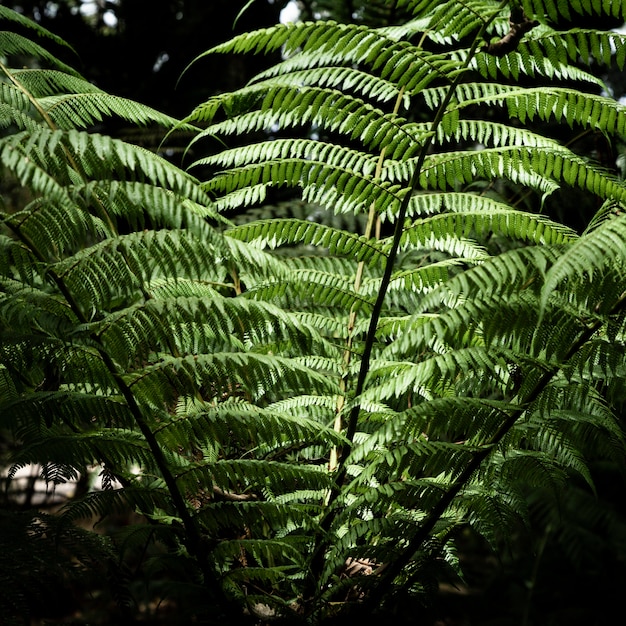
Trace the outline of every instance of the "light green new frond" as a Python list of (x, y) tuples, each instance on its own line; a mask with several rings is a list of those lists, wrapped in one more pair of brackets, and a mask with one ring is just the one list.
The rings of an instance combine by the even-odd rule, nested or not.
[[(292, 272), (305, 271), (319, 271), (328, 274), (335, 275), (338, 279), (343, 280), (348, 284), (353, 282), (358, 263), (354, 258), (321, 254), (313, 254), (309, 255), (299, 255), (288, 257), (287, 262)], [(380, 278), (380, 272), (375, 268), (365, 266), (363, 269), (363, 276), (367, 278)]]
[[(414, 306), (413, 294), (429, 291), (447, 281), (454, 270), (462, 262), (458, 259), (454, 258), (449, 260), (434, 263), (421, 267), (396, 271), (392, 276), (389, 287), (389, 299), (398, 306), (400, 302), (399, 298), (403, 296), (408, 299), (404, 307), (408, 310), (412, 310)], [(465, 249), (461, 251), (465, 253), (464, 260), (470, 258)], [(372, 289), (376, 289), (376, 281), (371, 284)], [(485, 253), (477, 257), (482, 260)]]
[(302, 322), (316, 329), (319, 333), (325, 337), (337, 340), (345, 340), (347, 336), (347, 318), (337, 317), (333, 315), (324, 314), (324, 312), (306, 311), (293, 311), (293, 315), (302, 320)]
[(364, 26), (348, 25), (328, 21), (325, 28), (320, 26), (319, 22), (303, 22), (283, 24), (245, 34), (240, 35), (211, 49), (200, 56), (196, 60), (208, 54), (233, 52), (238, 54), (252, 52), (273, 52), (286, 46), (286, 52), (299, 49), (332, 47), (341, 49), (343, 45), (352, 41), (353, 45), (370, 45), (377, 40), (377, 36)]
[[(247, 208), (253, 207), (256, 209), (266, 201), (268, 192), (273, 187), (268, 183), (246, 186), (240, 189), (235, 189), (220, 196), (212, 198), (212, 206), (220, 215), (227, 214), (234, 211), (239, 212)], [(221, 217), (225, 220), (227, 218)]]
[(262, 250), (233, 238), (225, 237), (224, 240), (228, 248), (227, 262), (240, 273), (243, 280), (248, 281), (251, 285), (270, 280), (280, 280), (288, 276), (290, 270), (284, 260), (266, 251)]
[[(408, 103), (408, 94), (417, 93), (439, 78), (453, 79), (459, 70), (459, 64), (452, 60), (446, 55), (431, 53), (410, 45), (406, 42), (384, 42), (379, 51), (384, 58), (380, 58), (368, 50), (368, 57), (362, 60), (359, 56), (352, 58), (348, 55), (338, 59), (335, 52), (301, 52), (260, 74), (257, 78), (263, 80), (258, 83), (253, 83), (251, 88), (262, 86), (264, 82), (296, 86), (310, 83), (324, 85), (327, 81), (334, 80), (327, 86), (339, 88), (343, 91), (361, 93), (363, 97), (383, 102), (389, 99), (383, 95), (390, 94), (390, 88), (396, 90), (396, 95), (402, 87), (406, 94), (403, 100)], [(360, 77), (360, 71), (342, 65), (351, 63), (365, 63), (371, 66), (370, 77), (365, 83)], [(314, 75), (324, 72), (329, 72), (329, 76), (318, 83), (311, 80), (299, 78), (304, 70)], [(334, 67), (339, 63), (341, 67)]]
[(249, 242), (253, 242), (264, 247), (275, 248), (285, 245), (293, 245), (314, 246), (327, 249), (330, 254), (349, 256), (365, 263), (384, 267), (386, 255), (376, 240), (334, 228), (326, 225), (298, 219), (258, 221), (232, 228), (227, 231), (227, 236)]
[(270, 404), (267, 408), (268, 411), (291, 415), (298, 419), (301, 418), (313, 417), (316, 421), (323, 423), (330, 423), (335, 414), (337, 405), (338, 397), (334, 396), (304, 395), (300, 395)]
[[(456, 107), (460, 103), (469, 100), (491, 97), (494, 102), (501, 102), (496, 96), (517, 90), (517, 88), (513, 86), (489, 82), (468, 82), (459, 84), (455, 88), (454, 99), (449, 107)], [(435, 110), (441, 105), (449, 90), (446, 86), (439, 86), (422, 90), (419, 95), (429, 109)]]
[(215, 248), (210, 245), (199, 246), (196, 237), (187, 230), (162, 230), (160, 231), (145, 231), (120, 236), (115, 240), (110, 240), (102, 246), (111, 248), (111, 256), (121, 252), (132, 273), (147, 282), (160, 275), (204, 279), (214, 276), (220, 260), (215, 254)]
[(425, 253), (437, 251), (444, 252), (459, 262), (479, 262), (487, 257), (488, 254), (484, 246), (469, 238), (465, 237), (459, 237), (452, 233), (439, 235), (433, 232), (428, 225), (423, 229), (421, 224), (410, 226), (406, 229), (406, 235), (402, 240), (402, 249), (415, 249)]

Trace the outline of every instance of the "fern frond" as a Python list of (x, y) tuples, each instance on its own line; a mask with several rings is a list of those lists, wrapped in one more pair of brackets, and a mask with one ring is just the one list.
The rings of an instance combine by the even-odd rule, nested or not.
[(51, 40), (64, 47), (71, 48), (67, 42), (50, 31), (46, 29), (36, 22), (23, 16), (22, 14), (12, 9), (6, 7), (0, 6), (0, 18), (10, 23), (12, 22), (33, 31), (40, 36)]
[[(114, 175), (127, 179), (152, 182), (181, 194), (196, 202), (206, 202), (207, 198), (201, 192), (194, 179), (152, 152), (109, 137), (71, 130), (67, 132), (41, 128), (35, 131), (19, 133), (0, 139), (0, 151), (4, 164), (18, 176), (24, 185), (31, 186), (42, 195), (62, 199), (65, 193), (59, 189), (59, 184), (68, 182), (70, 173), (66, 150), (81, 162), (80, 175), (96, 180), (109, 179)], [(56, 166), (52, 173), (49, 160), (53, 155)], [(55, 181), (52, 175), (59, 177), (59, 182)]]
[(314, 445), (339, 445), (343, 440), (342, 435), (328, 428), (322, 420), (312, 418), (306, 415), (294, 416), (284, 410), (281, 405), (297, 401), (298, 395), (294, 398), (273, 404), (264, 409), (239, 401), (227, 401), (214, 406), (195, 401), (186, 403), (181, 407), (185, 412), (156, 429), (157, 436), (169, 447), (188, 447), (193, 441), (197, 446), (207, 442), (211, 447), (226, 450), (237, 444), (243, 448), (260, 446), (260, 441), (266, 450), (278, 450), (293, 445), (303, 448)]
[(472, 104), (484, 103), (491, 104), (496, 102), (506, 104), (508, 114), (512, 117), (516, 117), (523, 123), (536, 117), (547, 122), (552, 118), (571, 127), (575, 124), (592, 127), (598, 130), (612, 134), (622, 135), (626, 126), (626, 108), (611, 98), (555, 87), (526, 88), (522, 92), (510, 91), (489, 97), (463, 101), (462, 107)]
[(290, 244), (327, 248), (330, 254), (352, 256), (357, 260), (369, 264), (376, 264), (380, 267), (384, 267), (385, 253), (374, 240), (322, 224), (318, 224), (307, 221), (293, 219), (291, 220), (270, 220), (253, 222), (227, 230), (227, 236), (232, 237), (272, 248)]
[(524, 10), (527, 15), (536, 15), (540, 18), (547, 17), (554, 21), (558, 21), (560, 16), (564, 17), (568, 20), (571, 16), (570, 9), (576, 14), (581, 15), (610, 15), (616, 17), (626, 17), (626, 10), (620, 2), (612, 0), (601, 2), (593, 0), (579, 0), (567, 3), (554, 0), (522, 0), (521, 4)]
[(565, 251), (548, 270), (543, 287), (541, 303), (543, 308), (551, 294), (563, 280), (574, 281), (588, 275), (590, 281), (594, 276), (596, 271), (610, 264), (621, 274), (623, 270), (624, 250), (623, 242), (625, 234), (624, 216), (617, 215), (612, 219), (605, 221), (592, 231), (586, 233), (570, 246)]
[(388, 204), (399, 200), (402, 194), (401, 186), (384, 181), (380, 182), (360, 173), (315, 161), (303, 161), (296, 159), (285, 159), (278, 161), (270, 161), (259, 164), (252, 164), (220, 174), (203, 185), (203, 189), (210, 194), (215, 193), (229, 193), (236, 189), (246, 188), (260, 183), (277, 187), (286, 186), (294, 188), (303, 187), (303, 200), (324, 206), (336, 212), (365, 212), (369, 207), (373, 199), (381, 199), (381, 204)]
[(192, 130), (192, 126), (184, 127), (175, 119), (152, 108), (124, 98), (114, 96), (98, 91), (88, 91), (83, 93), (52, 95), (40, 98), (39, 102), (57, 126), (62, 129), (77, 129), (88, 128), (110, 116), (114, 116), (137, 125), (159, 124), (165, 128), (176, 128), (180, 130)]
[(333, 274), (316, 270), (305, 270), (293, 271), (290, 278), (282, 282), (261, 283), (248, 291), (247, 295), (256, 299), (265, 299), (275, 302), (281, 302), (289, 309), (297, 303), (309, 300), (319, 307), (340, 307), (350, 309), (369, 309), (374, 303), (368, 298), (354, 291), (352, 277), (342, 276), (337, 276)]
[[(328, 132), (339, 133), (353, 140), (358, 140), (367, 148), (376, 150), (386, 146), (392, 156), (407, 152), (415, 152), (428, 134), (422, 128), (405, 124), (402, 118), (384, 111), (354, 96), (337, 91), (313, 87), (283, 87), (279, 85), (268, 88), (259, 109), (243, 110), (225, 120), (213, 123), (200, 132), (194, 141), (208, 137), (253, 132), (263, 130), (270, 131), (273, 127), (285, 130), (294, 127), (313, 125)], [(209, 103), (210, 110), (197, 110), (185, 120), (192, 123), (212, 121), (215, 107)], [(312, 146), (303, 141), (293, 145)], [(273, 147), (270, 143), (262, 145), (266, 148)], [(339, 153), (346, 149), (334, 148)], [(278, 146), (284, 147), (285, 143), (281, 142)]]
[[(514, 182), (524, 184), (544, 193), (549, 194), (558, 188), (557, 180), (575, 187), (586, 189), (602, 197), (611, 197), (620, 202), (624, 195), (624, 186), (611, 174), (593, 167), (580, 157), (565, 149), (525, 149), (500, 147), (471, 152), (447, 153), (427, 158), (420, 180), (423, 188), (444, 189), (473, 181), (478, 176), (489, 179), (506, 178)], [(398, 164), (389, 164), (385, 169), (385, 177), (394, 182), (400, 179), (406, 179), (411, 173), (412, 159)]]
[(242, 349), (244, 345), (257, 351), (264, 343), (285, 340), (293, 346), (294, 350), (310, 348), (309, 343), (315, 340), (311, 329), (292, 318), (288, 313), (265, 302), (259, 302), (245, 298), (225, 298), (215, 291), (210, 289), (202, 298), (197, 297), (155, 298), (109, 315), (91, 329), (100, 337), (108, 352), (119, 362), (128, 367), (131, 363), (147, 359), (150, 353), (171, 350), (181, 353), (200, 353), (209, 352), (219, 344), (224, 347), (235, 344)]
[(577, 28), (566, 31), (556, 32), (544, 26), (535, 29), (521, 42), (519, 48), (522, 55), (527, 48), (528, 54), (538, 58), (545, 56), (555, 65), (564, 65), (571, 62), (575, 63), (580, 61), (587, 62), (591, 59), (603, 64), (608, 65), (615, 63), (619, 68), (623, 68), (626, 58), (626, 37), (620, 33)]
[[(0, 32), (0, 51), (4, 57), (15, 55), (25, 55), (34, 57), (55, 68), (68, 74), (78, 76), (79, 74), (70, 66), (66, 64), (52, 54), (45, 48), (31, 40), (17, 33), (6, 31)], [(52, 38), (56, 43), (67, 46), (65, 42), (42, 27), (37, 27), (37, 34)], [(3, 19), (7, 15), (1, 15)]]
[[(510, 238), (516, 238), (537, 244), (558, 244), (571, 242), (578, 237), (572, 230), (541, 215), (535, 215), (521, 211), (512, 210), (503, 204), (485, 197), (464, 193), (450, 193), (448, 194), (432, 194), (421, 196), (414, 203), (420, 207), (416, 212), (421, 213), (431, 213), (435, 207), (446, 208), (449, 212), (422, 219), (405, 229), (403, 239), (408, 243), (423, 245), (433, 236), (438, 240), (453, 233), (458, 237), (481, 236), (490, 232)], [(425, 205), (430, 208), (424, 210)]]
[(201, 386), (212, 392), (212, 397), (219, 397), (223, 394), (229, 394), (237, 384), (241, 391), (258, 400), (266, 397), (274, 400), (274, 394), (289, 394), (302, 393), (315, 389), (322, 394), (335, 393), (336, 387), (335, 382), (293, 359), (250, 352), (218, 352), (211, 354), (190, 355), (183, 357), (162, 356), (158, 362), (128, 375), (128, 385), (142, 402), (146, 402), (150, 406), (157, 406), (161, 403), (167, 403), (173, 388), (184, 394), (195, 395)]
[(282, 25), (241, 35), (202, 54), (195, 61), (209, 54), (233, 52), (240, 53), (255, 51), (269, 52), (282, 48), (286, 57), (299, 50), (305, 53), (310, 49), (314, 49), (316, 53), (315, 58), (320, 65), (329, 65), (332, 59), (341, 59), (343, 64), (368, 63), (374, 70), (380, 70), (380, 78), (396, 81), (403, 76), (402, 83), (409, 90), (419, 90), (439, 76), (453, 77), (459, 68), (448, 61), (444, 55), (437, 55), (386, 37), (383, 31), (377, 31), (361, 26), (326, 22), (322, 23), (303, 23)]
[[(380, 102), (388, 102), (399, 97), (401, 91), (394, 82), (379, 77), (354, 67), (320, 66), (320, 59), (314, 54), (301, 53), (297, 56), (290, 58), (257, 75), (255, 82), (248, 88), (252, 91), (260, 90), (265, 88), (266, 81), (271, 78), (271, 84), (279, 84), (290, 85), (294, 87), (314, 85), (347, 93), (351, 93), (365, 100)], [(410, 103), (410, 97), (403, 94), (402, 99), (406, 108)], [(304, 66), (306, 69), (297, 69)]]
[(157, 471), (148, 447), (142, 437), (137, 433), (129, 430), (115, 429), (101, 429), (97, 432), (66, 435), (49, 433), (42, 439), (31, 442), (12, 455), (11, 476), (21, 467), (30, 464), (43, 463), (42, 476), (47, 482), (57, 484), (75, 478), (80, 470), (96, 463), (103, 457), (109, 459), (114, 466), (130, 465), (134, 463), (150, 472)]

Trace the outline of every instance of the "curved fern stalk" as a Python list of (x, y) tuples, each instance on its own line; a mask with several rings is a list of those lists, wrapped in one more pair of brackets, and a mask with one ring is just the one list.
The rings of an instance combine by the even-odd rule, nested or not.
[[(346, 370), (348, 369), (352, 355), (353, 337), (356, 321), (356, 311), (353, 307), (350, 311), (348, 321), (346, 347), (343, 359)], [(376, 203), (372, 202), (369, 211), (364, 237), (370, 239), (374, 230), (376, 229), (376, 239), (380, 239), (380, 220)], [(343, 419), (342, 415), (345, 402), (345, 394), (347, 390), (345, 374), (342, 378), (342, 394), (338, 399), (334, 424), (334, 431), (343, 432)], [(365, 264), (362, 259), (357, 266), (353, 288), (355, 293), (360, 292)], [(331, 472), (338, 469), (342, 453), (336, 448), (332, 448), (328, 467)], [(383, 145), (374, 175), (376, 179), (380, 178), (386, 150)], [(398, 93), (392, 115), (397, 115), (403, 99), (404, 87)]]
[[(404, 222), (408, 209), (411, 194), (405, 194), (397, 214), (393, 237), (388, 254), (388, 258), (373, 310), (362, 356), (360, 369), (353, 396), (357, 399), (363, 392), (366, 377), (369, 371), (371, 352), (374, 344), (378, 324), (387, 290), (390, 282), (394, 264), (399, 249), (404, 227)], [(437, 128), (443, 119), (449, 104), (454, 96), (456, 87), (461, 80), (463, 73), (459, 72), (448, 89), (447, 95), (442, 102), (432, 123), (431, 128), (432, 134), (430, 134), (421, 150), (408, 186), (411, 191), (418, 188), (423, 166), (426, 160), (429, 148)], [(356, 404), (352, 409), (349, 415), (346, 436), (348, 442), (353, 440), (357, 425), (360, 406)], [(482, 27), (470, 48), (468, 58), (472, 57), (477, 50), (480, 38), (487, 29), (490, 22), (494, 20), (500, 9), (492, 13), (490, 18), (484, 21)], [(342, 480), (345, 475), (345, 469), (338, 473)], [(506, 6), (503, 2), (500, 7)], [(345, 456), (342, 460), (345, 465)], [(336, 482), (340, 485), (341, 479)]]

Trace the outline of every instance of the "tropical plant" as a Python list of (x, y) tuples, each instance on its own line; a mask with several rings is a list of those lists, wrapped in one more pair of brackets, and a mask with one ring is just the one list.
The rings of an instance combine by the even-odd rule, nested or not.
[[(576, 475), (593, 488), (591, 465), (598, 457), (623, 467), (624, 279), (625, 187), (619, 175), (544, 132), (557, 126), (615, 141), (625, 134), (626, 114), (588, 64), (626, 64), (626, 36), (583, 28), (558, 32), (550, 24), (573, 13), (626, 18), (624, 2), (525, 0), (516, 2), (400, 0), (395, 4), (415, 17), (402, 25), (377, 28), (323, 21), (281, 25), (236, 37), (205, 54), (282, 53), (284, 60), (239, 90), (207, 99), (182, 122), (95, 88), (54, 55), (17, 31), (25, 27), (56, 46), (63, 42), (2, 6), (0, 17), (14, 28), (1, 34), (1, 167), (29, 197), (3, 211), (0, 314), (0, 416), (11, 478), (19, 468), (36, 463), (51, 486), (100, 471), (103, 487), (70, 500), (52, 521), (36, 512), (10, 518), (28, 536), (43, 526), (112, 562), (120, 610), (133, 613), (133, 574), (149, 579), (149, 601), (174, 602), (179, 620), (206, 622), (246, 614), (252, 622), (283, 619), (316, 623), (354, 611), (391, 611), (427, 602), (441, 579), (458, 571), (455, 536), (469, 526), (496, 547), (530, 521), (531, 496), (558, 493)], [(188, 147), (189, 173), (172, 166), (165, 156), (91, 130), (104, 115), (196, 134)], [(541, 212), (565, 188), (598, 204), (582, 233)], [(75, 522), (130, 509), (142, 517), (108, 539), (78, 531)], [(18, 585), (3, 604), (25, 613), (29, 600)], [(15, 54), (37, 58), (37, 69), (11, 68)], [(54, 546), (44, 545), (40, 562), (54, 562)]]

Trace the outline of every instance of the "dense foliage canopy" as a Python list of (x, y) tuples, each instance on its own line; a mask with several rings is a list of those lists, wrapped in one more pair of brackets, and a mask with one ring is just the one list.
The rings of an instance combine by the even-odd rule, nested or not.
[[(39, 618), (111, 623), (136, 619), (181, 623), (268, 622), (324, 623), (347, 616), (419, 615), (432, 624), (431, 602), (445, 583), (467, 581), (463, 546), (479, 541), (504, 558), (530, 545), (529, 592), (510, 622), (529, 624), (542, 614), (532, 601), (540, 561), (549, 539), (569, 562), (593, 569), (602, 549), (623, 565), (626, 524), (611, 500), (604, 499), (602, 480), (622, 481), (624, 464), (626, 195), (623, 154), (626, 107), (614, 98), (601, 76), (626, 64), (626, 34), (597, 28), (557, 27), (577, 17), (626, 21), (626, 5), (620, 1), (397, 0), (352, 7), (362, 23), (328, 20), (280, 24), (241, 34), (198, 55), (188, 71), (210, 58), (268, 55), (280, 60), (234, 91), (211, 93), (181, 119), (88, 82), (67, 60), (68, 43), (36, 22), (0, 5), (0, 163), (4, 187), (0, 243), (0, 433), (7, 491), (0, 555), (0, 611), (11, 624)], [(48, 493), (42, 503), (18, 479), (25, 468), (35, 468)], [(105, 132), (114, 121), (160, 139), (148, 144)], [(322, 2), (306, 4), (317, 17), (325, 17)], [(61, 507), (55, 496), (70, 485), (73, 490)], [(171, 157), (184, 145), (184, 167)]]

